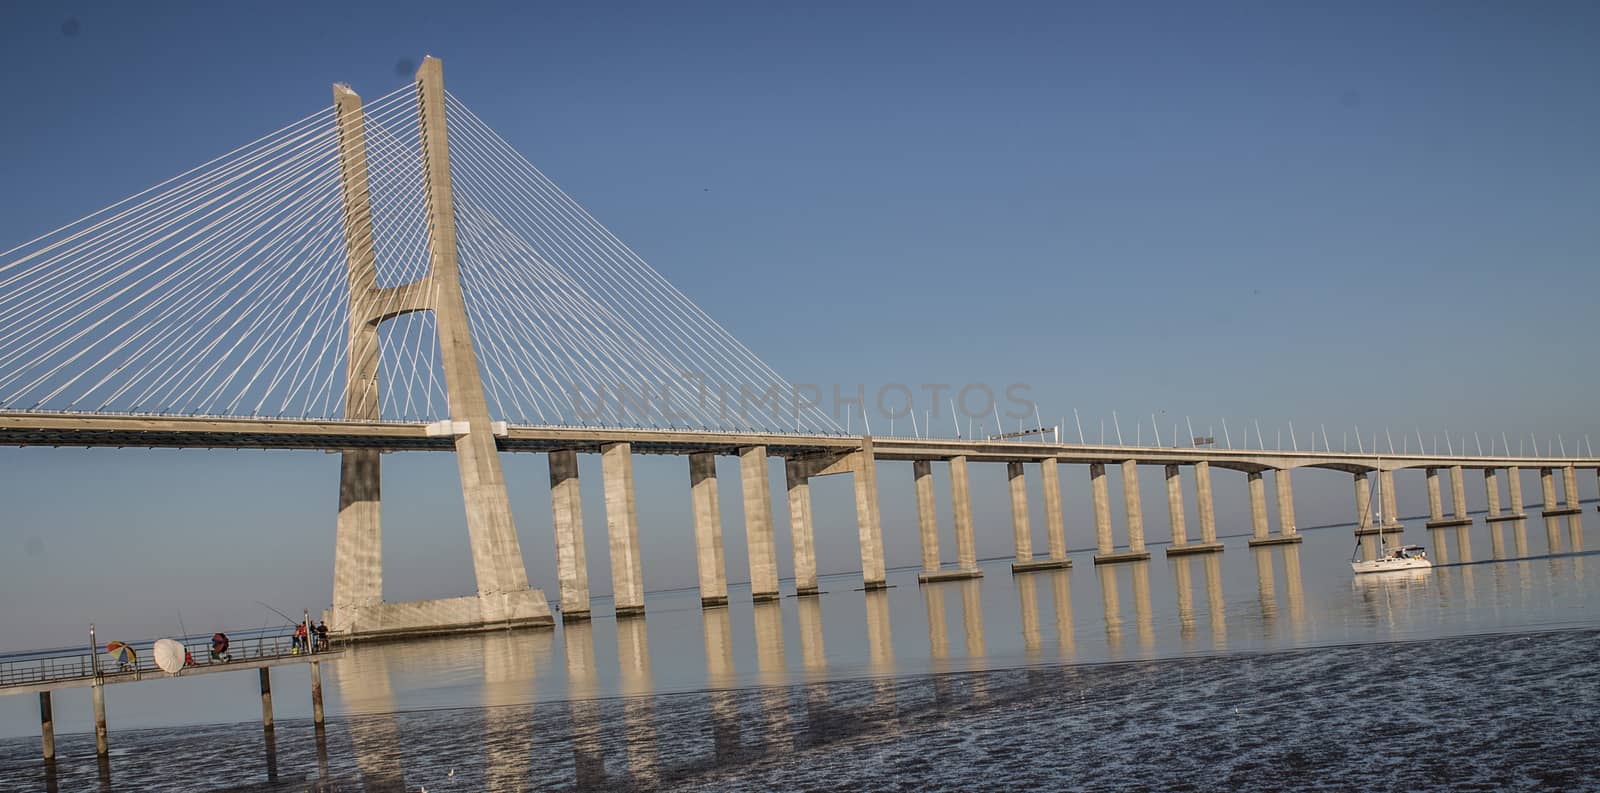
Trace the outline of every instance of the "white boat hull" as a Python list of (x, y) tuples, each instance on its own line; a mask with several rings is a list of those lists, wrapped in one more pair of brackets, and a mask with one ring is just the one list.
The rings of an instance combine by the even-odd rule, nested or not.
[(1433, 566), (1430, 560), (1423, 558), (1391, 558), (1357, 561), (1350, 563), (1355, 574), (1379, 573), (1406, 570), (1427, 569)]

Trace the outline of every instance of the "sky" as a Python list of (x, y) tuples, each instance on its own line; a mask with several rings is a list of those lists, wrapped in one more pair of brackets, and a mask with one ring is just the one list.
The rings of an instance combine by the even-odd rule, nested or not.
[[(1599, 380), (1588, 354), (1600, 243), (1600, 101), (1591, 86), (1600, 64), (1600, 8), (1588, 3), (1413, 3), (803, 4), (398, 4), (7, 4), (0, 8), (10, 123), (0, 127), (0, 249), (23, 242), (330, 104), (333, 81), (375, 97), (407, 83), (423, 55), (443, 57), (449, 89), (726, 328), (791, 381), (826, 384), (1027, 383), (1048, 425), (1080, 413), (1091, 439), (1116, 410), (1127, 436), (1192, 416), (1197, 430), (1261, 423), (1269, 447), (1292, 420), (1300, 446), (1322, 425), (1337, 448), (1347, 431), (1529, 437), (1600, 435), (1589, 397)], [(0, 449), (0, 651), (75, 643), (90, 620), (133, 638), (173, 632), (180, 612), (191, 631), (254, 626), (278, 610), (321, 609), (330, 599), (337, 456), (311, 452)], [(466, 594), (473, 588), (455, 460), (415, 452), (385, 457), (385, 596), (398, 600)], [(685, 461), (646, 457), (636, 464), (647, 588), (694, 585)], [(533, 583), (555, 592), (545, 460), (512, 454), (504, 465)], [(848, 479), (814, 486), (821, 569), (858, 568)], [(918, 560), (910, 466), (885, 464), (879, 479), (890, 565)], [(973, 474), (982, 556), (1010, 553), (1003, 473), (981, 465)], [(1351, 519), (1349, 479), (1306, 471), (1295, 478), (1301, 526)], [(597, 460), (583, 460), (591, 584), (598, 595), (609, 589)], [(735, 464), (722, 464), (730, 579), (746, 579)], [(1064, 472), (1071, 546), (1092, 543), (1084, 471)], [(1243, 478), (1217, 481), (1222, 530), (1247, 526)], [(1157, 470), (1142, 483), (1151, 539), (1166, 537)], [(1402, 512), (1425, 511), (1420, 474), (1400, 476)], [(939, 497), (945, 549), (953, 549), (943, 469)]]

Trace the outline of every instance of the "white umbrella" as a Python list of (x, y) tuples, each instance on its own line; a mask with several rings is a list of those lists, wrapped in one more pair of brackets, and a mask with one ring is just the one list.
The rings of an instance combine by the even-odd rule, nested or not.
[(154, 659), (158, 667), (169, 674), (177, 674), (185, 665), (186, 652), (184, 646), (177, 641), (169, 639), (160, 639), (154, 643), (153, 650)]

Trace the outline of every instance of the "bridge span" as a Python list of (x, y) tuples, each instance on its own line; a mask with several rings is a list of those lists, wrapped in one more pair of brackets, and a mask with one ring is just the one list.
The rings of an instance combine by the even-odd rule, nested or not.
[[(1577, 471), (1600, 470), (1600, 459), (1580, 458), (1350, 453), (805, 434), (496, 425), (490, 430), (499, 453), (535, 453), (548, 455), (562, 619), (586, 619), (590, 611), (577, 454), (601, 455), (615, 605), (620, 615), (643, 613), (644, 593), (630, 457), (640, 454), (687, 456), (702, 605), (713, 607), (728, 602), (715, 457), (738, 456), (753, 597), (759, 601), (780, 597), (767, 466), (774, 457), (785, 464), (796, 595), (817, 594), (809, 482), (814, 476), (853, 475), (864, 587), (884, 586), (885, 568), (876, 479), (880, 463), (910, 462), (915, 485), (924, 582), (979, 576), (967, 470), (970, 464), (1006, 465), (1012, 506), (1014, 572), (1068, 566), (1061, 481), (1062, 466), (1083, 468), (1097, 535), (1096, 564), (1147, 559), (1137, 467), (1163, 467), (1172, 536), (1167, 555), (1221, 552), (1213, 506), (1211, 469), (1243, 472), (1249, 500), (1253, 545), (1298, 542), (1292, 472), (1303, 467), (1345, 473), (1353, 478), (1358, 535), (1368, 556), (1377, 553), (1381, 536), (1399, 533), (1394, 471), (1424, 468), (1430, 503), (1429, 529), (1468, 527), (1464, 471), (1482, 471), (1491, 523), (1525, 518), (1520, 471), (1538, 469), (1546, 517), (1578, 512)], [(0, 446), (299, 449), (333, 452), (451, 451), (469, 429), (450, 421), (430, 423), (0, 412)], [(475, 619), (468, 598), (400, 604), (372, 597), (381, 590), (381, 549), (375, 536), (358, 550), (341, 544), (335, 568), (348, 572), (360, 552), (360, 577), (341, 579), (339, 596), (364, 591), (366, 598), (336, 604), (329, 616), (336, 631), (358, 638), (481, 629), (498, 623)], [(935, 463), (948, 466), (957, 550), (952, 564), (940, 553), (932, 470)], [(1043, 490), (1048, 547), (1036, 555), (1029, 520), (1030, 478)], [(1120, 474), (1123, 494), (1121, 532), (1117, 531), (1106, 479), (1108, 467)], [(1193, 478), (1199, 536), (1191, 542), (1183, 494), (1183, 477)], [(1382, 479), (1384, 527), (1371, 526), (1372, 473)], [(1278, 532), (1271, 533), (1264, 475), (1273, 473)], [(1449, 511), (1441, 498), (1440, 471), (1451, 478)], [(495, 563), (522, 565), (523, 559), (500, 556)], [(525, 623), (550, 624), (549, 612)]]

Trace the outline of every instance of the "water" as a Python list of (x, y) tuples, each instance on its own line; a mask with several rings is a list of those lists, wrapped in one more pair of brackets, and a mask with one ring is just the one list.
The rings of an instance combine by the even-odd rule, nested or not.
[[(269, 754), (260, 729), (254, 674), (240, 673), (111, 687), (106, 694), (115, 755), (106, 771), (112, 789), (306, 789), (308, 777), (333, 790), (458, 790), (696, 786), (710, 789), (999, 787), (1272, 788), (1292, 783), (1342, 789), (1425, 787), (1451, 780), (1467, 787), (1598, 789), (1599, 591), (1577, 517), (1556, 520), (1471, 528), (1464, 547), (1448, 529), (1443, 550), (1420, 528), (1407, 534), (1454, 564), (1416, 575), (1351, 581), (1349, 528), (1306, 531), (1303, 545), (1248, 549), (1243, 538), (1229, 538), (1226, 553), (1101, 567), (1079, 552), (1072, 569), (1012, 576), (1005, 561), (987, 563), (982, 580), (917, 586), (914, 570), (893, 571), (889, 591), (861, 593), (858, 575), (825, 577), (822, 597), (755, 605), (734, 590), (730, 608), (701, 611), (694, 590), (652, 594), (645, 621), (607, 618), (560, 628), (360, 646), (323, 669), (332, 721), (320, 744), (310, 730), (307, 684), (294, 666), (273, 677), (278, 726)], [(0, 789), (45, 790), (32, 696), (0, 699), (0, 722), (14, 738), (0, 740)], [(90, 736), (62, 736), (55, 780), (61, 790), (96, 789), (102, 779)], [(88, 729), (88, 694), (64, 690), (55, 697), (59, 733)]]

